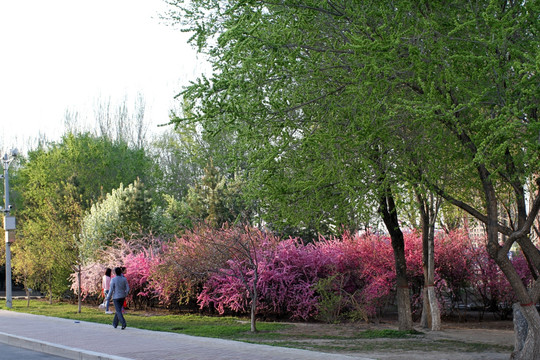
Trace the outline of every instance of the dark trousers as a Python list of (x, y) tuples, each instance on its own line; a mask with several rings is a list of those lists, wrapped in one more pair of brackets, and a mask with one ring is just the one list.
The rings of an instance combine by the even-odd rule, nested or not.
[(123, 327), (126, 327), (126, 322), (122, 313), (123, 306), (125, 298), (121, 298), (119, 299), (113, 299), (113, 301), (115, 309), (115, 313), (113, 321), (113, 327), (117, 327), (120, 322)]

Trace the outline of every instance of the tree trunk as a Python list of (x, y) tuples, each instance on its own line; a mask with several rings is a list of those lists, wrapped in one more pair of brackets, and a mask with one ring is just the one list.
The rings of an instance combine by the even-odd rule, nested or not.
[(429, 308), (431, 317), (431, 331), (441, 331), (441, 324), (440, 311), (435, 291), (434, 282), (434, 221), (431, 222), (430, 227), (427, 238), (427, 258), (423, 261), (427, 263), (427, 278), (425, 283), (425, 287), (427, 290), (427, 297), (424, 298), (424, 302), (429, 304)]
[(428, 272), (426, 266), (426, 271), (424, 274), (425, 285), (423, 289), (423, 307), (421, 321), (421, 326), (426, 329), (430, 329), (433, 331), (441, 331), (441, 324), (440, 311), (438, 301), (436, 297), (435, 288), (433, 284), (433, 272)]
[(427, 288), (429, 305), (431, 312), (431, 330), (434, 331), (440, 331), (441, 329), (441, 324), (440, 311), (437, 299), (436, 298), (435, 290), (434, 286), (428, 286)]
[[(422, 306), (422, 310), (420, 322), (420, 326), (424, 329), (429, 329), (431, 326), (431, 317), (430, 304), (428, 300), (429, 296), (426, 285), (422, 290), (423, 301)], [(424, 284), (427, 284), (427, 269), (424, 269)]]
[(48, 285), (49, 291), (49, 303), (51, 306), (53, 302), (52, 299), (52, 275), (51, 271), (49, 271), (48, 275), (48, 279), (49, 287)]
[(398, 324), (400, 330), (412, 330), (413, 326), (409, 291), (406, 273), (406, 262), (404, 248), (404, 239), (402, 231), (400, 230), (397, 213), (397, 209), (390, 189), (387, 189), (385, 195), (381, 196), (379, 211), (390, 235), (394, 256), (396, 275), (396, 282), (398, 314)]
[[(429, 280), (428, 267), (429, 249), (429, 245), (427, 241), (426, 241), (424, 221), (425, 213), (423, 203), (419, 201), (422, 223), (422, 251), (423, 261), (422, 266), (424, 278), (424, 287), (422, 291), (423, 295), (423, 303), (421, 319), (420, 324), (422, 328), (426, 329), (430, 328), (432, 323), (431, 314), (428, 289)], [(416, 197), (420, 200), (418, 196)]]
[(488, 247), (488, 251), (497, 264), (501, 269), (512, 286), (520, 303), (514, 304), (513, 308), (514, 314), (514, 324), (515, 346), (510, 359), (523, 360), (540, 360), (540, 316), (535, 306), (536, 300), (527, 290), (507, 255), (505, 251), (496, 244), (491, 243)]
[(27, 278), (25, 275), (24, 286), (25, 290), (27, 299), (27, 309), (30, 305), (30, 288), (29, 290), (27, 282)]
[(252, 284), (252, 294), (251, 309), (250, 313), (251, 317), (250, 321), (251, 327), (250, 326), (252, 334), (253, 333), (257, 332), (256, 325), (256, 311), (258, 300), (257, 284), (258, 282), (258, 273), (256, 268), (255, 267), (254, 274), (254, 278)]
[(392, 238), (392, 242), (394, 250), (394, 256), (396, 268), (396, 284), (397, 294), (398, 320), (399, 330), (412, 330), (413, 326), (411, 309), (410, 296), (406, 274), (406, 264), (404, 250), (403, 234), (399, 231), (401, 233), (401, 237), (396, 239)]
[(81, 266), (79, 266), (77, 275), (78, 277), (78, 313), (81, 313), (82, 307), (82, 296), (81, 291), (82, 293), (81, 277), (82, 279), (81, 272)]
[[(399, 330), (407, 331), (413, 329), (412, 314), (411, 310), (410, 297), (408, 286), (404, 285), (398, 285), (397, 290), (397, 295), (398, 317), (398, 326)], [(397, 281), (398, 284), (402, 283), (402, 281)], [(405, 281), (406, 284), (406, 278)]]
[(250, 330), (253, 333), (257, 332), (256, 325), (256, 303), (255, 299), (252, 299), (251, 310)]
[(514, 314), (515, 347), (510, 359), (521, 360), (540, 360), (540, 316), (533, 303), (525, 306), (516, 303), (513, 307)]
[[(526, 288), (508, 256), (512, 242), (508, 239), (515, 238), (516, 234), (511, 234), (505, 241), (503, 246), (500, 245), (498, 235), (498, 216), (497, 201), (493, 188), (487, 180), (484, 184), (486, 196), (487, 210), (487, 250), (491, 258), (494, 259), (512, 287), (520, 304), (514, 305), (514, 333), (516, 338), (514, 350), (510, 358), (518, 360), (540, 360), (540, 316), (534, 304), (538, 301), (538, 296), (533, 291), (537, 286), (537, 282), (531, 287), (531, 292)], [(517, 235), (517, 240), (523, 251), (533, 258), (538, 259), (538, 249), (534, 247), (526, 235), (521, 236)], [(523, 213), (517, 227), (522, 228), (524, 223), (524, 217)], [(539, 262), (535, 262), (537, 267)]]
[(422, 327), (429, 328), (434, 331), (439, 331), (441, 327), (440, 313), (434, 287), (434, 251), (435, 221), (437, 216), (439, 205), (438, 200), (434, 199), (433, 195), (429, 194), (425, 197), (415, 189), (418, 204), (421, 218), (422, 234), (423, 263), (424, 281), (423, 298)]

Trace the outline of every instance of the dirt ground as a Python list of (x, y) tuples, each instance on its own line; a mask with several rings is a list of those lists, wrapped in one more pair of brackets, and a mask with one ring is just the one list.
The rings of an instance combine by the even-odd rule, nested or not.
[[(354, 358), (365, 358), (387, 360), (425, 359), (430, 360), (490, 360), (509, 359), (514, 343), (513, 325), (512, 321), (501, 321), (493, 320), (458, 322), (443, 322), (442, 330), (435, 332), (415, 327), (419, 334), (404, 339), (382, 338), (368, 339), (358, 338), (358, 333), (364, 330), (370, 330), (397, 329), (397, 322), (389, 320), (376, 324), (357, 323), (353, 324), (336, 324), (296, 323), (283, 333), (289, 334), (288, 338), (282, 345), (326, 352), (346, 354)], [(273, 343), (279, 344), (280, 340)]]
[(513, 320), (499, 320), (486, 315), (481, 322), (475, 313), (468, 313), (460, 319), (446, 319), (442, 321), (442, 330), (435, 332), (421, 328), (417, 323), (414, 328), (419, 333), (406, 338), (391, 338), (377, 337), (370, 339), (363, 338), (358, 335), (366, 330), (398, 330), (397, 319), (391, 317), (383, 319), (376, 323), (357, 322), (353, 323), (331, 324), (311, 322), (300, 322), (286, 323), (292, 326), (279, 332), (281, 336), (264, 341), (259, 338), (252, 338), (248, 336), (243, 340), (305, 349), (310, 350), (347, 355), (354, 359), (401, 360), (505, 360), (509, 359), (514, 346)]

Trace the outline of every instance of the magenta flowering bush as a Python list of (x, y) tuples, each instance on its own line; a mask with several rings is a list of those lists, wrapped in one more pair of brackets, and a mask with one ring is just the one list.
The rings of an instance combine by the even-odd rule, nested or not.
[(463, 231), (453, 231), (449, 233), (438, 233), (435, 239), (435, 283), (437, 296), (441, 305), (441, 315), (449, 315), (462, 304), (467, 302), (467, 299), (471, 297), (470, 287), (473, 280), (473, 276), (474, 260), (472, 256), (473, 245), (467, 233)]
[[(455, 309), (466, 305), (479, 308), (483, 312), (487, 310), (498, 313), (503, 318), (511, 314), (511, 306), (516, 300), (510, 285), (494, 261), (490, 258), (482, 241), (478, 239), (472, 240), (465, 231), (456, 231), (446, 234), (441, 233), (437, 238), (435, 254), (436, 262), (436, 286), (440, 301), (447, 315)], [(522, 255), (518, 255), (511, 259), (525, 284), (529, 284), (531, 280), (531, 274)]]
[[(317, 242), (305, 244), (299, 239), (281, 239), (269, 233), (249, 227), (227, 227), (215, 229), (203, 225), (167, 242), (150, 239), (127, 241), (120, 239), (101, 256), (101, 263), (93, 263), (82, 267), (82, 297), (97, 296), (101, 293), (101, 278), (106, 267), (125, 266), (131, 290), (130, 299), (137, 307), (154, 305), (156, 301), (167, 308), (186, 304), (203, 309), (214, 309), (221, 314), (227, 312), (248, 313), (255, 295), (258, 314), (267, 317), (302, 319), (323, 318), (333, 321), (351, 313), (354, 319), (367, 319), (379, 316), (395, 297), (395, 274), (393, 253), (389, 237), (376, 234), (355, 234), (345, 233), (339, 237), (321, 238)], [(483, 246), (472, 241), (465, 231), (437, 234), (435, 241), (435, 287), (443, 314), (449, 314), (464, 303), (475, 303), (484, 309), (498, 312), (503, 316), (515, 299), (511, 287)], [(422, 241), (420, 233), (405, 233), (405, 250), (413, 310), (421, 311), (423, 279)], [(531, 277), (525, 259), (517, 254), (513, 260), (523, 281), (529, 284)], [(77, 272), (71, 275), (73, 292), (78, 291)]]
[[(208, 307), (213, 307), (217, 310), (219, 314), (224, 314), (228, 309), (235, 312), (246, 313), (249, 311), (250, 297), (247, 289), (245, 285), (239, 277), (226, 274), (228, 273), (232, 274), (233, 270), (221, 269), (222, 273), (211, 276), (207, 282), (205, 283), (201, 292), (197, 298), (198, 303), (201, 308)], [(244, 276), (250, 276), (247, 272)]]
[(153, 292), (149, 284), (149, 280), (152, 260), (153, 258), (153, 248), (148, 249), (144, 249), (140, 252), (127, 254), (123, 259), (123, 263), (126, 268), (126, 278), (130, 287), (130, 292), (127, 300), (133, 302), (136, 307), (151, 306), (154, 293)]
[[(305, 244), (297, 239), (288, 239), (269, 247), (261, 246), (257, 248), (258, 274), (257, 290), (260, 296), (257, 313), (269, 316), (284, 316), (292, 318), (308, 319), (317, 315), (319, 307), (319, 295), (316, 290), (316, 286), (320, 279), (325, 279), (340, 274), (331, 288), (343, 301), (340, 305), (342, 311), (358, 310), (359, 303), (366, 316), (372, 316), (381, 305), (388, 301), (388, 297), (392, 291), (395, 274), (393, 270), (393, 257), (391, 247), (387, 239), (373, 235), (361, 236), (352, 236), (346, 233), (342, 238), (322, 239), (315, 244)], [(240, 270), (242, 264), (235, 264), (237, 269), (233, 270), (230, 262), (228, 267), (211, 276), (205, 284), (198, 298), (200, 307), (213, 306), (221, 313), (230, 310), (238, 312), (246, 312), (250, 301), (248, 291), (237, 276), (230, 276), (234, 271), (242, 273), (245, 278), (253, 277), (253, 272), (246, 268)]]
[[(317, 313), (317, 297), (314, 286), (322, 275), (326, 275), (329, 259), (321, 255), (320, 250), (311, 244), (305, 245), (298, 240), (291, 238), (280, 242), (268, 241), (261, 241), (256, 247), (254, 256), (257, 260), (257, 273), (258, 277), (256, 287), (259, 296), (257, 309), (258, 313), (268, 316), (287, 316), (293, 318), (308, 319)], [(230, 310), (237, 312), (244, 312), (248, 311), (251, 300), (249, 292), (245, 284), (252, 282), (255, 271), (247, 266), (246, 262), (228, 261), (226, 267), (213, 274), (205, 284), (198, 298), (200, 307), (213, 306), (221, 313)]]
[[(80, 276), (81, 274), (81, 296), (83, 300), (89, 296), (98, 298), (101, 294), (102, 290), (102, 278), (104, 274), (107, 267), (103, 264), (99, 263), (91, 263), (81, 267)], [(78, 295), (79, 289), (79, 271), (70, 274), (71, 289), (74, 294)]]
[(371, 233), (353, 236), (346, 232), (341, 238), (336, 237), (328, 240), (322, 238), (317, 245), (320, 249), (322, 255), (331, 261), (326, 277), (332, 277), (339, 273), (340, 275), (334, 278), (338, 281), (334, 286), (334, 292), (343, 299), (343, 311), (354, 311), (361, 314), (362, 318), (373, 317), (388, 302), (394, 288), (395, 272), (392, 249), (389, 238)]
[(328, 266), (330, 259), (323, 256), (319, 249), (311, 244), (305, 245), (298, 239), (289, 238), (278, 243), (275, 248), (264, 250), (260, 255), (262, 259), (258, 287), (261, 298), (261, 311), (273, 316), (288, 316), (292, 318), (309, 319), (317, 313), (317, 297), (314, 286), (320, 278), (326, 276)]
[[(471, 272), (471, 285), (475, 292), (476, 296), (481, 302), (484, 309), (497, 313), (502, 318), (508, 317), (512, 311), (512, 304), (517, 301), (510, 284), (496, 264), (488, 255), (485, 247), (478, 247), (470, 250), (473, 261), (473, 268)], [(512, 257), (512, 262), (523, 282), (527, 285), (531, 284), (532, 277), (524, 257), (521, 253)]]
[(175, 243), (163, 243), (160, 254), (155, 254), (149, 264), (149, 270), (150, 274), (148, 279), (149, 283), (148, 288), (157, 298), (160, 303), (166, 307), (177, 306), (184, 303), (189, 303), (190, 299), (195, 297), (190, 290), (191, 288), (189, 278), (185, 277), (178, 264), (182, 258), (189, 255), (185, 252)]
[[(168, 306), (204, 301), (204, 286), (213, 277), (237, 277), (244, 283), (244, 288), (252, 281), (249, 274), (256, 266), (258, 270), (258, 251), (263, 247), (269, 248), (279, 240), (274, 236), (253, 228), (230, 227), (226, 225), (221, 230), (202, 225), (163, 245), (159, 258), (154, 261), (151, 267), (150, 285), (163, 304)], [(218, 296), (221, 301), (225, 301), (226, 297)], [(199, 295), (203, 289), (203, 296)], [(217, 302), (215, 308), (219, 307)]]

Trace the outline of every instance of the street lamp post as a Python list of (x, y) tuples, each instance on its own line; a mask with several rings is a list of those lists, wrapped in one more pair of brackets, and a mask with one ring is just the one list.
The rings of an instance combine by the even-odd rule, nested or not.
[(10, 248), (11, 244), (9, 232), (15, 230), (15, 218), (10, 215), (11, 206), (9, 200), (9, 175), (8, 171), (10, 163), (17, 157), (18, 153), (17, 149), (13, 149), (10, 155), (4, 154), (2, 159), (4, 174), (3, 173), (4, 183), (4, 223), (6, 251), (6, 261), (5, 265), (6, 273), (6, 308), (12, 308), (12, 285), (11, 262), (11, 252)]

